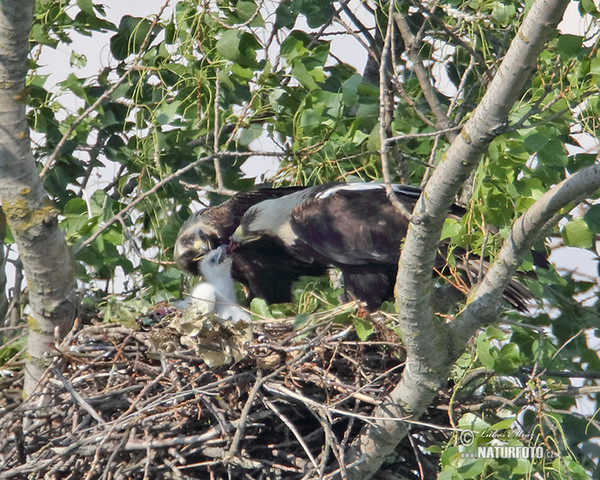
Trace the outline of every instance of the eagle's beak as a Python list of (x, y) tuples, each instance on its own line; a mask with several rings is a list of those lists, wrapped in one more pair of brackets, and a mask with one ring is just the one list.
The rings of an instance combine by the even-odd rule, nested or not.
[(227, 248), (227, 253), (231, 254), (233, 252), (239, 247), (244, 244), (253, 241), (246, 236), (245, 237), (243, 230), (239, 225), (230, 238), (229, 244)]
[(219, 255), (217, 258), (217, 263), (220, 264), (224, 262), (227, 258), (227, 255), (229, 247), (226, 245), (222, 245), (217, 248), (218, 252), (219, 250)]
[(210, 250), (209, 246), (201, 239), (197, 239), (193, 244), (193, 248), (197, 253), (193, 260), (196, 261), (200, 261)]
[(232, 235), (230, 239), (230, 245), (234, 244), (235, 245), (243, 244), (245, 239), (244, 238), (243, 230), (241, 226), (238, 226)]
[(230, 252), (234, 250), (240, 246), (260, 239), (261, 235), (259, 234), (245, 233), (241, 225), (236, 229), (231, 237), (228, 251)]

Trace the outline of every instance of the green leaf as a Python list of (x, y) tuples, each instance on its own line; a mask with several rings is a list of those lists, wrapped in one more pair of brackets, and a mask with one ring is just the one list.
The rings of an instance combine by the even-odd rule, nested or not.
[(170, 103), (163, 103), (157, 111), (156, 114), (156, 122), (160, 125), (164, 125), (168, 124), (172, 122), (181, 104), (181, 101), (174, 101)]
[(592, 248), (594, 244), (594, 239), (586, 221), (582, 218), (577, 218), (568, 222), (564, 227), (561, 232), (562, 237), (566, 245), (574, 247), (585, 248)]
[(242, 36), (242, 32), (236, 28), (231, 30), (227, 30), (223, 33), (221, 37), (217, 42), (216, 46), (217, 52), (227, 59), (231, 60), (235, 60), (238, 58), (240, 49), (240, 43)]
[(308, 314), (304, 313), (300, 313), (295, 317), (294, 322), (294, 330), (297, 330), (303, 327), (310, 320), (310, 316)]
[(365, 318), (361, 318), (355, 317), (353, 320), (353, 324), (355, 328), (356, 332), (358, 336), (361, 341), (366, 341), (370, 335), (374, 332), (374, 328), (369, 321)]
[(260, 137), (263, 132), (261, 125), (256, 124), (252, 124), (248, 128), (244, 128), (240, 130), (238, 140), (240, 145), (247, 146), (253, 141)]
[[(244, 23), (250, 20), (256, 13), (258, 6), (255, 2), (249, 1), (241, 1), (237, 3), (237, 15), (240, 22)], [(250, 25), (254, 27), (264, 26), (264, 22), (259, 12), (254, 19)]]
[(592, 233), (596, 234), (600, 234), (600, 205), (594, 203), (587, 211), (583, 217), (589, 228)]
[(318, 86), (314, 78), (310, 73), (302, 62), (294, 61), (292, 67), (292, 75), (305, 87), (310, 90), (314, 90), (318, 88)]
[(597, 57), (592, 58), (590, 62), (590, 74), (597, 76), (600, 76), (600, 58), (596, 56)]
[(524, 147), (531, 153), (537, 152), (543, 149), (548, 143), (550, 139), (547, 135), (540, 133), (536, 131), (525, 138), (523, 142)]
[(515, 417), (511, 417), (502, 420), (494, 424), (489, 427), (490, 430), (505, 430), (510, 429), (515, 421)]
[(447, 238), (454, 239), (460, 234), (462, 230), (462, 226), (460, 222), (456, 219), (452, 218), (446, 218), (444, 221), (440, 240), (443, 240)]
[(92, 1), (93, 0), (77, 0), (77, 4), (81, 10), (89, 15), (95, 16), (94, 5)]
[(574, 56), (578, 54), (581, 48), (583, 41), (583, 37), (574, 35), (564, 34), (559, 37), (557, 47), (559, 53), (564, 56), (570, 57)]
[(299, 12), (295, 7), (298, 2), (296, 1), (287, 1), (285, 2), (279, 2), (276, 12), (276, 16), (275, 25), (278, 29), (283, 28), (291, 29), (294, 25)]
[(264, 299), (260, 298), (253, 298), (250, 304), (250, 309), (253, 314), (257, 315), (260, 319), (269, 318), (273, 318), (270, 310), (268, 305)]
[(121, 20), (117, 33), (110, 39), (110, 46), (113, 56), (118, 60), (124, 60), (129, 55), (138, 53), (144, 41), (150, 30), (150, 23), (146, 20), (142, 18), (126, 15)]
[(492, 11), (492, 16), (496, 21), (502, 25), (506, 25), (508, 22), (514, 18), (516, 14), (516, 10), (514, 5), (507, 5), (500, 2), (495, 2)]
[(74, 73), (70, 73), (65, 80), (59, 83), (59, 84), (63, 90), (68, 90), (77, 96), (85, 100), (87, 97), (86, 91), (84, 87), (84, 79), (79, 79)]
[(355, 74), (347, 80), (342, 83), (342, 95), (343, 101), (345, 105), (352, 106), (357, 103), (359, 97), (358, 94), (358, 87), (362, 82), (362, 76)]
[(594, 2), (594, 0), (580, 0), (579, 3), (579, 9), (581, 13), (585, 14), (589, 14), (595, 17), (597, 17), (599, 12)]
[(568, 156), (563, 142), (556, 138), (552, 138), (538, 153), (538, 158), (543, 165), (550, 166), (556, 166), (565, 167), (568, 163)]

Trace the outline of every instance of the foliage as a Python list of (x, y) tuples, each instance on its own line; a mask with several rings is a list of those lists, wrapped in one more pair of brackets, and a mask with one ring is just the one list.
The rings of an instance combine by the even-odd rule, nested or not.
[[(378, 76), (369, 76), (338, 60), (334, 45), (338, 37), (358, 37), (378, 59), (387, 22), (387, 7), (371, 2), (362, 7), (324, 0), (295, 0), (269, 4), (247, 0), (204, 2), (183, 0), (146, 18), (127, 15), (115, 22), (106, 15), (107, 7), (89, 0), (52, 0), (37, 2), (27, 100), (35, 154), (48, 192), (62, 213), (61, 223), (78, 261), (80, 282), (86, 291), (92, 285), (130, 299), (141, 296), (144, 306), (181, 295), (185, 281), (170, 261), (178, 228), (200, 202), (220, 202), (229, 192), (253, 187), (254, 178), (247, 178), (240, 169), (252, 152), (259, 165), (272, 155), (281, 161), (270, 181), (279, 185), (381, 179)], [(441, 454), (441, 478), (524, 478), (541, 471), (549, 478), (598, 476), (597, 426), (593, 416), (597, 406), (596, 377), (583, 378), (575, 391), (566, 396), (569, 379), (551, 372), (600, 372), (596, 350), (599, 322), (596, 281), (583, 281), (552, 269), (537, 270), (538, 280), (527, 281), (543, 307), (524, 319), (514, 312), (481, 333), (454, 369), (454, 426), (474, 430), (476, 446), (489, 442), (488, 432), (509, 429), (514, 422), (557, 456), (530, 463), (514, 460), (465, 459), (460, 453), (458, 434), (445, 446), (434, 446)], [(474, 177), (464, 219), (448, 223), (443, 233), (456, 245), (493, 256), (512, 222), (551, 186), (597, 159), (582, 142), (598, 137), (600, 62), (595, 22), (600, 14), (591, 0), (580, 0), (578, 10), (591, 21), (585, 34), (563, 33), (554, 38), (543, 53), (525, 94), (512, 110), (508, 124), (491, 145)], [(397, 2), (396, 10), (405, 14), (420, 42), (420, 54), (434, 83), (435, 97), (454, 126), (462, 123), (481, 99), (530, 2), (447, 0), (432, 9), (423, 2)], [(391, 180), (420, 185), (443, 156), (452, 137), (436, 133), (438, 123), (396, 30), (389, 98), (393, 105), (386, 136), (398, 138), (391, 146)], [(591, 200), (581, 209), (573, 210), (552, 234), (566, 245), (596, 253), (595, 236), (600, 233), (600, 207)], [(336, 303), (339, 292), (320, 281), (320, 295), (309, 282), (297, 288), (298, 305), (279, 308), (253, 302), (253, 313), (264, 316), (295, 315), (300, 326), (312, 310)], [(90, 59), (77, 46), (76, 35), (108, 34), (111, 61), (94, 77), (78, 74)], [(39, 71), (44, 51), (70, 47), (72, 72), (56, 86)], [(132, 307), (115, 306), (112, 300), (104, 306), (113, 318), (129, 317)], [(582, 396), (591, 404), (582, 417), (571, 412)], [(355, 318), (356, 329), (364, 339), (369, 335), (369, 325)], [(460, 410), (467, 400), (478, 399), (482, 410)], [(505, 398), (505, 405), (483, 405), (488, 397)], [(77, 98), (77, 110), (67, 108), (65, 97)], [(482, 372), (484, 380), (473, 386), (473, 372)], [(178, 175), (177, 171), (196, 162), (194, 167)], [(524, 440), (515, 436), (508, 441), (520, 445)], [(522, 266), (524, 273), (532, 269), (532, 261)], [(92, 180), (101, 174), (102, 182), (95, 187)], [(498, 233), (490, 234), (486, 227), (494, 225)], [(360, 16), (347, 15), (350, 7)], [(205, 187), (199, 192), (188, 185)]]

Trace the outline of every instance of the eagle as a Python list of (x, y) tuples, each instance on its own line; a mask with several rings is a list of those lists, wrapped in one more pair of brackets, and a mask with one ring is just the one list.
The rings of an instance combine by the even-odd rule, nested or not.
[[(254, 245), (266, 252), (272, 249), (284, 252), (304, 265), (337, 267), (342, 273), (345, 290), (349, 296), (366, 303), (368, 311), (376, 311), (385, 300), (392, 298), (396, 277), (401, 243), (408, 229), (409, 219), (388, 197), (385, 185), (380, 183), (350, 183), (309, 187), (279, 198), (265, 200), (248, 208), (231, 238), (230, 252)], [(408, 212), (412, 211), (423, 190), (417, 187), (395, 183), (392, 188), (396, 198)], [(531, 296), (526, 288), (513, 280), (505, 292), (505, 298), (517, 309), (524, 310), (526, 300)], [(458, 268), (469, 273), (478, 272), (481, 262), (486, 262), (471, 255), (465, 262), (456, 262)], [(436, 262), (436, 271), (443, 272), (447, 262), (443, 244)], [(453, 204), (448, 215), (460, 218), (466, 212), (463, 208)]]
[(190, 297), (194, 304), (202, 303), (205, 308), (201, 309), (206, 313), (213, 313), (218, 317), (224, 320), (230, 320), (234, 322), (249, 322), (251, 318), (248, 312), (243, 309), (237, 302), (233, 280), (231, 276), (232, 257), (226, 254), (227, 246), (223, 245), (209, 252), (203, 257), (200, 263), (200, 271), (205, 281), (196, 285), (192, 290)]
[[(250, 207), (268, 199), (277, 199), (304, 190), (303, 186), (279, 188), (260, 188), (255, 190), (239, 192), (220, 205), (210, 206), (194, 214), (184, 222), (178, 234), (174, 249), (174, 260), (180, 269), (194, 275), (200, 275), (200, 262), (203, 256), (222, 245), (229, 245), (230, 237), (238, 226), (242, 217)], [(269, 303), (283, 303), (291, 300), (291, 285), (302, 276), (320, 276), (326, 272), (327, 266), (314, 263), (308, 264), (297, 259), (288, 253), (281, 244), (269, 242), (266, 248), (260, 241), (242, 246), (231, 253), (231, 276), (247, 287), (249, 298), (259, 297), (264, 299)]]

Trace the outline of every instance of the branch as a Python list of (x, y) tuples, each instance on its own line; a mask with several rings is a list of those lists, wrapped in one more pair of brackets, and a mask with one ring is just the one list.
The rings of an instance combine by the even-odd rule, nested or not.
[(177, 178), (186, 172), (192, 169), (201, 163), (209, 161), (226, 156), (248, 157), (251, 156), (283, 156), (284, 154), (280, 152), (230, 152), (226, 151), (217, 153), (204, 157), (202, 157), (171, 174), (155, 184), (152, 188), (140, 195), (122, 210), (102, 225), (96, 232), (83, 242), (74, 250), (74, 254), (76, 255), (93, 242), (109, 227), (131, 213), (135, 206), (143, 200), (157, 191), (164, 185)]
[[(413, 65), (412, 67), (421, 87), (424, 96), (428, 104), (436, 118), (436, 126), (441, 130), (447, 130), (452, 127), (452, 123), (448, 118), (444, 109), (430, 80), (429, 75), (420, 57), (417, 44), (418, 40), (412, 33), (404, 15), (397, 13), (393, 16), (399, 29), (404, 41), (409, 59)], [(450, 143), (455, 139), (456, 135), (453, 130), (449, 130), (446, 136)]]
[(44, 178), (47, 172), (60, 153), (61, 149), (77, 126), (91, 114), (97, 110), (101, 103), (109, 97), (129, 76), (133, 71), (139, 68), (138, 63), (154, 29), (160, 17), (168, 5), (171, 0), (166, 0), (150, 27), (148, 32), (145, 37), (132, 64), (117, 80), (114, 84), (99, 97), (96, 101), (74, 120), (60, 140), (52, 153), (48, 158), (40, 173), (40, 178)]
[(389, 98), (387, 84), (388, 86), (388, 66), (390, 58), (392, 40), (393, 24), (393, 14), (394, 2), (390, 2), (389, 6), (387, 27), (386, 32), (379, 70), (379, 123), (380, 149), (380, 155), (382, 167), (382, 172), (386, 189), (386, 193), (391, 203), (401, 215), (410, 220), (410, 212), (397, 198), (391, 186), (391, 178), (389, 172), (389, 167), (388, 150), (389, 146), (387, 130), (391, 122), (390, 115), (390, 101), (394, 101)]
[[(502, 308), (501, 300), (503, 292), (525, 256), (544, 231), (558, 222), (563, 215), (568, 213), (572, 206), (600, 189), (600, 164), (595, 164), (581, 170), (549, 190), (537, 201), (516, 221), (497, 256), (482, 281), (470, 295), (467, 306), (449, 326), (454, 345), (454, 350), (462, 350), (465, 338), (469, 338), (475, 331), (497, 317)], [(564, 209), (564, 214), (559, 213)]]

